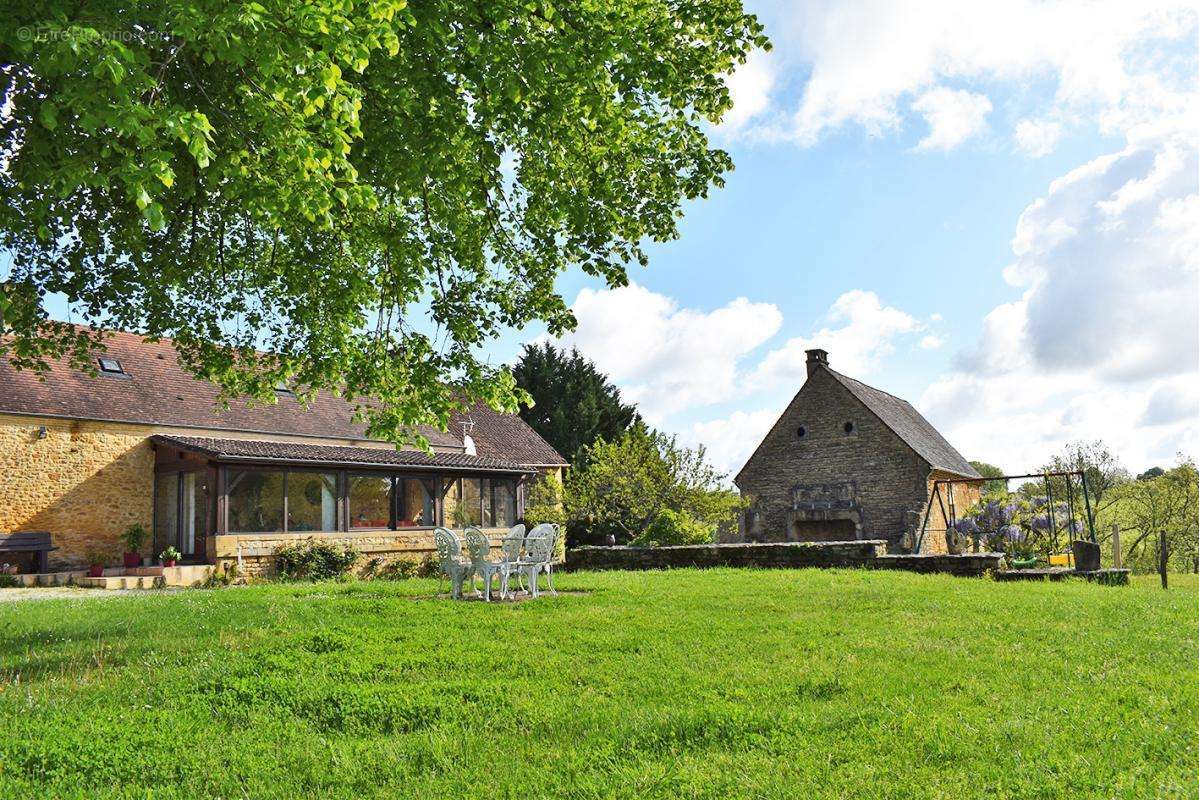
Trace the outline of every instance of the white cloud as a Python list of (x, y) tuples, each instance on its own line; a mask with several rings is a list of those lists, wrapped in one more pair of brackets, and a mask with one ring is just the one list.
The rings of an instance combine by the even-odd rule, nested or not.
[(922, 349), (931, 350), (938, 349), (944, 345), (944, 338), (938, 335), (930, 334), (923, 337), (920, 341), (919, 345)]
[(774, 335), (783, 319), (776, 305), (739, 298), (709, 312), (679, 307), (675, 300), (634, 284), (612, 290), (581, 289), (572, 307), (578, 322), (576, 330), (559, 341), (562, 346), (574, 346), (620, 386), (626, 398), (637, 403), (649, 422), (656, 424), (672, 412), (719, 403), (734, 395), (738, 360)]
[(1034, 158), (1038, 158), (1051, 154), (1056, 147), (1061, 135), (1061, 125), (1056, 122), (1041, 120), (1023, 119), (1016, 126), (1014, 135), (1017, 146), (1027, 155)]
[(1199, 137), (1188, 130), (1135, 141), (1118, 153), (1098, 158), (1052, 183), (1046, 196), (1030, 204), (1021, 215), (1013, 242), (1014, 261), (1004, 273), (1023, 292), (1019, 299), (999, 305), (986, 317), (977, 346), (959, 356), (956, 370), (935, 382), (919, 403), (966, 453), (1015, 469), (1032, 468), (1069, 440), (1096, 438), (1107, 440), (1137, 470), (1199, 447), (1199, 331), (1192, 319), (1195, 298), (1199, 297), (1199, 237)]
[(782, 347), (768, 353), (748, 378), (747, 385), (752, 390), (800, 386), (806, 377), (806, 349), (822, 348), (834, 355), (838, 369), (853, 375), (867, 375), (876, 369), (881, 359), (893, 352), (896, 337), (921, 331), (924, 325), (909, 314), (891, 306), (885, 306), (874, 292), (853, 289), (837, 298), (827, 315), (830, 323), (810, 336), (791, 338)]
[(692, 445), (701, 444), (706, 445), (708, 461), (728, 474), (731, 480), (744, 464), (779, 416), (779, 410), (763, 409), (750, 412), (736, 411), (727, 417), (694, 424), (682, 438)]
[[(760, 115), (762, 135), (793, 140), (810, 147), (834, 130), (856, 124), (875, 137), (904, 126), (904, 104), (942, 84), (1054, 85), (1050, 114), (1056, 121), (1097, 120), (1105, 131), (1119, 131), (1176, 110), (1177, 92), (1192, 77), (1188, 69), (1199, 12), (1193, 0), (1149, 0), (1135, 3), (1124, 0), (1012, 0), (1002, 3), (920, 0), (901, 3), (885, 0), (759, 0), (754, 10), (762, 16), (775, 44), (774, 59), (781, 69), (808, 76), (794, 107)], [(1048, 147), (1048, 127), (1041, 131), (1037, 149)]]
[(939, 86), (923, 93), (912, 105), (912, 109), (924, 116), (930, 128), (928, 135), (917, 144), (916, 150), (951, 150), (986, 128), (986, 117), (992, 109), (991, 101), (984, 95)]
[(727, 134), (735, 134), (753, 118), (761, 114), (770, 106), (771, 94), (776, 78), (774, 67), (770, 60), (770, 54), (763, 51), (756, 51), (730, 75), (725, 78), (734, 106), (726, 114), (721, 123), (720, 129)]

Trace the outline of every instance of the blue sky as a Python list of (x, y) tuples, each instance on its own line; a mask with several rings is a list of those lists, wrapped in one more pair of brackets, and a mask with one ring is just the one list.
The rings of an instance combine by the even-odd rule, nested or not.
[[(734, 472), (802, 383), (802, 347), (825, 346), (836, 368), (912, 400), (967, 455), (1019, 471), (1035, 467), (1068, 441), (1103, 438), (1134, 471), (1199, 450), (1199, 339), (1186, 323), (1189, 302), (1199, 299), (1199, 215), (1196, 14), (1192, 4), (869, 2), (756, 2), (748, 7), (761, 16), (776, 46), (729, 79), (737, 105), (712, 138), (731, 152), (737, 165), (725, 188), (687, 207), (680, 240), (650, 247), (651, 266), (631, 272), (635, 288), (611, 292), (581, 275), (566, 275), (558, 287), (575, 308), (580, 328), (565, 340), (595, 360), (658, 425), (693, 443), (705, 443), (720, 466)], [(535, 330), (510, 334), (491, 351), (496, 360), (510, 360)]]

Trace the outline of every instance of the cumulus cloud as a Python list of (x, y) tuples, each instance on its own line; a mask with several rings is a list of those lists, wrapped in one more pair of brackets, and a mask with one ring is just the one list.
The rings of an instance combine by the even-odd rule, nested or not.
[(828, 324), (809, 336), (791, 338), (782, 347), (769, 352), (747, 378), (746, 385), (751, 391), (783, 387), (798, 387), (806, 378), (806, 349), (821, 348), (835, 354), (838, 369), (853, 375), (867, 375), (876, 369), (882, 359), (893, 352), (897, 338), (920, 331), (925, 327), (911, 315), (897, 308), (885, 305), (874, 291), (853, 290), (843, 294), (834, 302), (827, 315)]
[(733, 102), (733, 108), (724, 116), (720, 127), (723, 133), (733, 135), (740, 131), (750, 120), (764, 112), (770, 106), (771, 92), (774, 86), (776, 77), (773, 65), (770, 61), (770, 54), (762, 51), (756, 51), (730, 75), (726, 77), (726, 84)]
[(775, 409), (762, 409), (748, 412), (738, 410), (726, 417), (694, 424), (681, 438), (693, 445), (700, 444), (706, 445), (709, 462), (728, 474), (730, 479), (734, 477), (778, 418), (780, 411)]
[(968, 453), (1020, 469), (1035, 467), (1046, 454), (1070, 440), (1101, 437), (1114, 445), (1136, 467), (1169, 458), (1177, 451), (1193, 452), (1199, 442), (1199, 334), (1192, 319), (1194, 299), (1199, 296), (1196, 226), (1199, 221), (1199, 136), (1184, 129), (1132, 141), (1122, 151), (1097, 158), (1051, 183), (1046, 195), (1030, 204), (1021, 215), (1012, 244), (1015, 259), (1004, 274), (1021, 292), (1020, 298), (999, 305), (985, 318), (978, 344), (957, 357), (956, 369), (935, 382), (921, 397), (920, 407), (945, 426)]
[(1199, 380), (1182, 379), (1161, 385), (1154, 389), (1148, 399), (1141, 421), (1143, 425), (1154, 426), (1167, 425), (1199, 419)]
[(912, 109), (924, 116), (929, 126), (929, 132), (916, 146), (916, 150), (951, 150), (986, 128), (986, 117), (992, 109), (992, 104), (986, 96), (963, 90), (955, 90), (944, 87), (937, 87), (924, 93), (912, 104)]
[[(876, 137), (904, 126), (904, 104), (946, 83), (998, 84), (1050, 82), (1057, 88), (1051, 100), (1055, 120), (1096, 119), (1108, 131), (1122, 131), (1138, 120), (1154, 119), (1172, 107), (1181, 70), (1170, 69), (1189, 56), (1148, 50), (1161, 41), (1189, 46), (1199, 20), (1199, 12), (1191, 0), (1150, 0), (1146, 2), (1062, 0), (1013, 0), (1003, 3), (964, 3), (957, 0), (918, 0), (902, 3), (885, 0), (760, 0), (755, 9), (764, 19), (776, 45), (775, 60), (808, 77), (793, 108), (778, 108), (778, 115), (762, 115), (763, 135), (794, 140), (807, 147), (846, 125), (857, 125)], [(1036, 152), (1049, 147), (1053, 123), (1044, 123), (1038, 131), (1025, 125), (1023, 140)]]
[(1016, 124), (1014, 135), (1017, 146), (1027, 155), (1034, 158), (1038, 158), (1048, 155), (1054, 151), (1061, 136), (1062, 129), (1060, 123), (1042, 120), (1024, 119)]
[(635, 284), (611, 290), (582, 289), (571, 307), (578, 322), (576, 330), (558, 342), (565, 347), (576, 347), (621, 387), (626, 398), (638, 403), (643, 414), (655, 424), (672, 412), (714, 404), (730, 398), (736, 389), (737, 361), (776, 334), (783, 317), (775, 305), (738, 298), (717, 309), (705, 311), (680, 307), (674, 299)]
[(935, 334), (930, 334), (925, 336), (921, 339), (919, 344), (922, 349), (932, 350), (941, 348), (944, 344), (944, 338)]

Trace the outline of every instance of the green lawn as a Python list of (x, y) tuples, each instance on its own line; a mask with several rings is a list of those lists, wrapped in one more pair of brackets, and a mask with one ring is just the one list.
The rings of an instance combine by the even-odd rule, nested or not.
[(1020, 585), (887, 571), (688, 571), (562, 575), (558, 586), (577, 593), (504, 607), (417, 598), (436, 588), (436, 582), (280, 585), (142, 596), (0, 603), (0, 796), (261, 797), (850, 797), (1199, 797), (1199, 581), (1180, 575), (1166, 594), (1145, 578), (1127, 590), (1073, 583)]

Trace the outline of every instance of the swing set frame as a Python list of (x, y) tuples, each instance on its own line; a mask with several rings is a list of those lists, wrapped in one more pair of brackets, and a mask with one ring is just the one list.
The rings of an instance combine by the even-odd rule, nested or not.
[[(914, 549), (916, 553), (922, 552), (934, 503), (938, 505), (947, 531), (955, 526), (958, 518), (953, 488), (957, 484), (980, 485), (1001, 480), (1006, 486), (1009, 481), (1038, 479), (1044, 482), (1051, 533), (1056, 551), (1059, 532), (1054, 512), (1054, 494), (1051, 479), (1064, 477), (1069, 521), (1075, 520), (1076, 494), (1081, 493), (1085, 509), (1086, 532), (1085, 539), (1092, 543), (1097, 543), (1092, 507), (1089, 496), (1090, 492), (1085, 471), (1070, 471), (1048, 472), (994, 477), (935, 479), (921, 521), (920, 533)], [(1070, 523), (1068, 531), (1071, 545), (1079, 538), (1075, 536), (1074, 526)], [(977, 552), (980, 540), (975, 535), (973, 545)], [(1075, 491), (1076, 482), (1080, 491)]]

